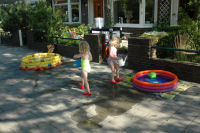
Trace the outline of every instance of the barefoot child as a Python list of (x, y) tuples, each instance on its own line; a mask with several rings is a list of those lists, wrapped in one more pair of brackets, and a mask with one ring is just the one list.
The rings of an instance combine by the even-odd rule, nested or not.
[(90, 67), (90, 61), (92, 60), (92, 56), (90, 50), (89, 43), (88, 45), (87, 41), (81, 41), (79, 45), (79, 54), (73, 56), (75, 57), (73, 57), (74, 59), (81, 58), (81, 65), (82, 71), (82, 75), (81, 80), (82, 78), (82, 83), (79, 83), (80, 88), (83, 89), (84, 89), (84, 85), (87, 89), (87, 92), (83, 92), (83, 95), (91, 95), (90, 89), (88, 81), (88, 73), (89, 73), (91, 68)]
[[(109, 81), (113, 84), (117, 84), (117, 82), (125, 80), (124, 79), (119, 77), (119, 70), (120, 72), (119, 66), (117, 61), (120, 59), (117, 55), (117, 47), (119, 46), (120, 42), (119, 38), (117, 37), (113, 37), (113, 39), (108, 43), (110, 44), (109, 51), (109, 56), (107, 61), (109, 65), (111, 68), (112, 73), (111, 74), (111, 81)], [(116, 73), (116, 79), (114, 78), (115, 76), (115, 71)]]

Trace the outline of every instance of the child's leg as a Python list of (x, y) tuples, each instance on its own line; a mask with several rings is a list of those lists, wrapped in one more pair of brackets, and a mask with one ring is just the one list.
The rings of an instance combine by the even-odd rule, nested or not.
[(81, 78), (82, 82), (79, 83), (79, 87), (82, 89), (84, 89), (84, 80), (82, 70), (81, 73)]
[(115, 73), (115, 69), (114, 64), (111, 60), (109, 64), (110, 65), (112, 73), (111, 74), (111, 80), (114, 81), (116, 80), (114, 79)]
[(123, 79), (125, 78), (121, 78), (120, 79), (119, 74), (120, 69), (118, 64), (116, 63), (114, 63), (114, 66), (116, 70), (116, 74), (117, 76), (115, 80), (118, 82), (121, 81), (125, 80)]
[(88, 73), (82, 69), (82, 74), (84, 82), (88, 92), (90, 93), (90, 90), (88, 80)]
[(116, 63), (114, 63), (114, 67), (116, 70), (116, 74), (118, 79), (119, 77), (119, 70), (120, 72), (119, 65)]
[(83, 72), (82, 70), (81, 74), (82, 86), (84, 86), (84, 81)]

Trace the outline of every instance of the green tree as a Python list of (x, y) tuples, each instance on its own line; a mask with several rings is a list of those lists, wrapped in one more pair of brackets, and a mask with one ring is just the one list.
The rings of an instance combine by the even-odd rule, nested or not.
[(183, 8), (183, 9), (190, 17), (191, 18), (194, 20), (197, 20), (200, 14), (200, 1), (198, 0), (180, 0), (179, 4), (180, 2), (180, 7)]
[(24, 1), (22, 1), (22, 2), (14, 4), (10, 4), (7, 6), (3, 6), (0, 8), (0, 12), (1, 16), (0, 15), (1, 27), (5, 30), (3, 31), (8, 31), (13, 32), (19, 29), (22, 29), (27, 28), (29, 21), (29, 8), (30, 4)]
[(42, 36), (46, 38), (47, 39), (57, 33), (60, 29), (60, 28), (63, 24), (61, 12), (58, 10), (54, 13), (53, 14), (53, 10), (50, 4), (45, 1), (41, 0), (33, 5), (32, 4), (30, 16), (29, 28), (33, 30), (35, 30), (37, 36)]

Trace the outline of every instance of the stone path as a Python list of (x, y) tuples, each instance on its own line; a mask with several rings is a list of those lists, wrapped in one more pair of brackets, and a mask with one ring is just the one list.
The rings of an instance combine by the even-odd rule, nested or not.
[[(63, 64), (55, 68), (43, 71), (24, 71), (19, 69), (20, 61), (23, 56), (37, 52), (24, 48), (4, 46), (0, 45), (0, 50), (0, 133), (84, 133), (90, 132), (101, 133), (198, 133), (200, 129), (200, 84), (190, 83), (192, 87), (181, 93), (172, 100), (163, 99), (147, 93), (143, 93), (130, 88), (128, 88), (118, 85), (111, 85), (109, 82), (110, 74), (110, 70), (108, 66), (95, 63), (91, 63), (92, 67), (92, 71), (89, 75), (89, 81), (92, 93), (92, 96), (84, 96), (78, 86), (78, 82), (80, 81), (80, 70), (74, 67), (74, 60), (67, 58), (63, 58)], [(135, 71), (124, 69), (121, 72), (122, 77)]]

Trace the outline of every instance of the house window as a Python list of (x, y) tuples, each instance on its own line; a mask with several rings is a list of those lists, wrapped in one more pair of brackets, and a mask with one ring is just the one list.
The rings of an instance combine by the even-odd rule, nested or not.
[(114, 1), (114, 22), (117, 23), (126, 23), (139, 24), (139, 1), (137, 0), (116, 0), (118, 1)]
[(60, 10), (62, 12), (63, 16), (63, 21), (65, 22), (69, 22), (69, 16), (68, 9), (68, 5), (57, 5), (56, 7), (55, 5), (55, 10)]
[(72, 24), (73, 23), (80, 23), (81, 21), (81, 0), (54, 0), (53, 4), (54, 10), (61, 10), (63, 12), (64, 16), (63, 21), (66, 23)]
[(145, 7), (145, 24), (152, 24), (154, 19), (154, 0), (146, 0)]
[(79, 22), (79, 6), (77, 5), (72, 5), (72, 9), (71, 7), (72, 11), (72, 22)]
[(155, 2), (157, 2), (157, 0), (112, 0), (112, 8), (113, 6), (111, 13), (112, 11), (113, 20), (117, 27), (143, 27), (147, 28), (148, 27), (152, 27), (155, 20), (154, 21), (155, 10)]

